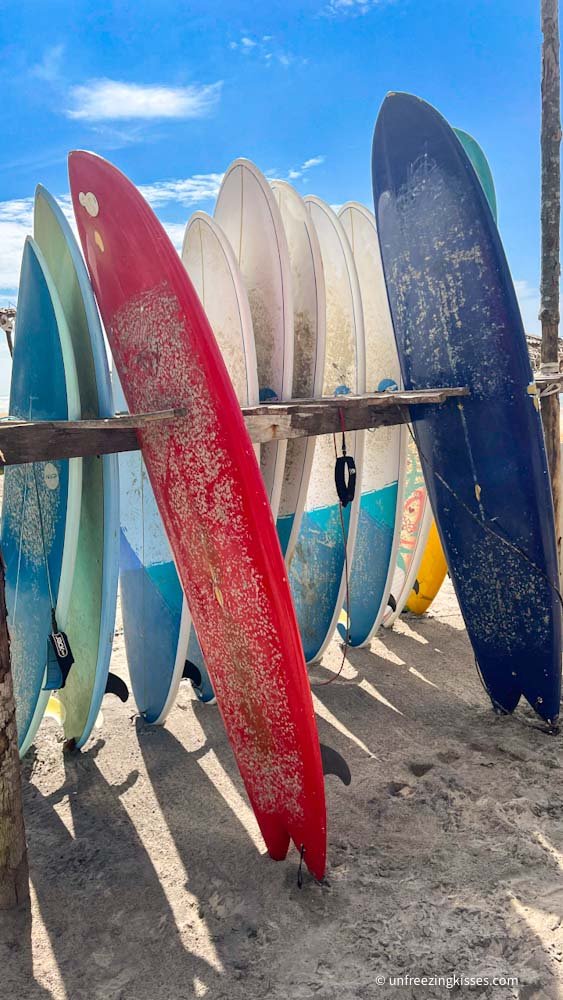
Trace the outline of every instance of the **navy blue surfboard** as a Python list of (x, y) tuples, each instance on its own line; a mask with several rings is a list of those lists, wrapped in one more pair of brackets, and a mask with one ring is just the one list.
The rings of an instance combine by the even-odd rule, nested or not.
[(385, 275), (405, 389), (468, 385), (471, 395), (436, 408), (427, 407), (413, 427), (435, 518), (480, 674), (496, 710), (510, 713), (523, 695), (542, 718), (553, 725), (559, 714), (561, 674), (561, 618), (553, 509), (538, 399), (516, 296), (498, 231), (484, 192), (467, 155), (449, 125), (435, 109), (411, 95), (391, 94), (385, 99), (376, 124), (373, 149), (374, 202)]

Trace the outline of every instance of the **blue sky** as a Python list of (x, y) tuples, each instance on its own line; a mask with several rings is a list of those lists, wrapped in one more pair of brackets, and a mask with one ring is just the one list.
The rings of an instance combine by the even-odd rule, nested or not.
[[(500, 227), (528, 332), (538, 332), (540, 55), (539, 0), (289, 0), (269, 3), (153, 0), (25, 3), (0, 1), (3, 34), (0, 49), (2, 70), (0, 193), (0, 303), (15, 304), (22, 240), (30, 227), (33, 190), (39, 181), (60, 197), (68, 196), (66, 153), (73, 148), (89, 148), (112, 160), (143, 189), (178, 245), (188, 216), (199, 207), (211, 212), (221, 174), (236, 156), (247, 156), (268, 174), (290, 178), (301, 193), (315, 193), (335, 205), (354, 198), (371, 206), (370, 153), (373, 126), (380, 102), (388, 90), (406, 90), (430, 100), (453, 124), (468, 130), (480, 141), (489, 159), (497, 188)], [(0, 348), (0, 394), (6, 392), (7, 365), (4, 344)]]

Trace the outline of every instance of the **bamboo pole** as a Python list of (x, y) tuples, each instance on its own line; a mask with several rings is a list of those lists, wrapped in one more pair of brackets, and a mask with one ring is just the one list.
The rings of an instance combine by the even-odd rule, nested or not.
[[(561, 132), (560, 109), (560, 53), (558, 0), (541, 0), (541, 29), (543, 34), (541, 99), (542, 103), (541, 126), (541, 296), (540, 316), (542, 329), (541, 362), (542, 375), (559, 371), (559, 335), (560, 231), (560, 152)], [(558, 392), (541, 398), (541, 410), (553, 496), (559, 564), (561, 571), (561, 503), (560, 404)]]
[(29, 895), (28, 866), (22, 803), (22, 793), (15, 714), (15, 706), (10, 661), (10, 642), (7, 624), (7, 614), (5, 600), (5, 572), (4, 563), (0, 551), (0, 911), (14, 908), (27, 902)]

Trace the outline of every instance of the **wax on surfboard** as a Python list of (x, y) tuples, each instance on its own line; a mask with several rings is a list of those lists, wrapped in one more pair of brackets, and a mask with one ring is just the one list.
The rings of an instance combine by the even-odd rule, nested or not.
[[(309, 663), (320, 658), (332, 638), (345, 597), (347, 568), (351, 569), (359, 512), (363, 451), (365, 434), (361, 431), (346, 434), (347, 453), (355, 458), (357, 469), (356, 493), (353, 502), (341, 510), (335, 485), (335, 445), (331, 435), (320, 436), (316, 443), (306, 502), (299, 534), (290, 566), (290, 580), (306, 659)], [(319, 238), (326, 290), (326, 346), (322, 396), (365, 392), (365, 351), (362, 307), (356, 267), (349, 242), (341, 223), (331, 208), (319, 198), (309, 196), (305, 200)], [(337, 439), (338, 451), (342, 443), (340, 434)]]
[(471, 395), (428, 410), (412, 425), (434, 514), (481, 678), (497, 711), (512, 712), (523, 695), (542, 718), (552, 725), (558, 717), (561, 685), (561, 616), (553, 509), (538, 399), (516, 295), (496, 224), (483, 188), (461, 143), (443, 117), (432, 106), (409, 94), (389, 94), (377, 119), (373, 149), (374, 199), (383, 263), (405, 389), (466, 385)]
[[(2, 517), (2, 550), (6, 568), (6, 601), (11, 642), (11, 659), (20, 755), (24, 755), (32, 743), (48, 703), (47, 676), (48, 637), (53, 628), (51, 613), (55, 611), (57, 628), (65, 630), (74, 574), (80, 517), (82, 460), (77, 459), (8, 466), (5, 471)], [(9, 417), (25, 420), (80, 420), (80, 401), (72, 341), (61, 303), (45, 259), (35, 241), (28, 237), (24, 245), (17, 307), (9, 407)]]
[(95, 155), (76, 151), (69, 158), (70, 185), (80, 237), (119, 376), (130, 410), (140, 412), (185, 405), (187, 416), (138, 431), (139, 442), (231, 745), (271, 857), (285, 858), (291, 839), (316, 878), (323, 877), (326, 855), (326, 817), (322, 763), (311, 694), (285, 568), (265, 488), (236, 396), (206, 315), (180, 259), (157, 218), (132, 183), (113, 166)]

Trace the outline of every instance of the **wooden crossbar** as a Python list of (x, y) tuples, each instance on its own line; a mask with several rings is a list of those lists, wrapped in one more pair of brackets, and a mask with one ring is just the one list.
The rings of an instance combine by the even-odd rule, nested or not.
[[(417, 419), (416, 406), (443, 404), (448, 398), (470, 395), (466, 387), (393, 392), (385, 392), (356, 396), (349, 395), (318, 399), (277, 402), (241, 409), (251, 440), (256, 443), (335, 433), (341, 430), (342, 420), (347, 431), (396, 425)], [(0, 466), (139, 450), (137, 431), (158, 422), (165, 423), (190, 416), (188, 408), (181, 407), (157, 412), (132, 415), (122, 414), (107, 419), (71, 421), (18, 421), (10, 419), (0, 422)]]

